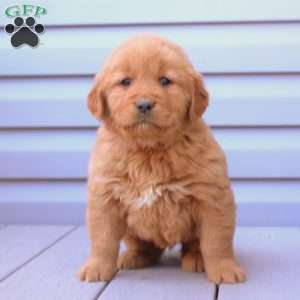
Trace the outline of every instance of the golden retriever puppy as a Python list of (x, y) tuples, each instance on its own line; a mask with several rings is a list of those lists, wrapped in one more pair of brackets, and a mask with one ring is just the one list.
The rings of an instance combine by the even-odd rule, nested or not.
[[(131, 39), (114, 51), (100, 73), (96, 76), (95, 83), (88, 97), (88, 108), (97, 119), (102, 120), (89, 164), (88, 187), (87, 225), (91, 244), (91, 253), (86, 263), (79, 272), (79, 279), (89, 281), (106, 281), (111, 279), (118, 268), (123, 269), (143, 268), (157, 263), (164, 249), (178, 243), (182, 244), (181, 266), (183, 270), (193, 272), (205, 271), (209, 280), (216, 283), (225, 282), (231, 283), (245, 281), (245, 275), (234, 258), (233, 245), (233, 238), (235, 226), (235, 203), (228, 176), (224, 153), (201, 117), (208, 105), (208, 95), (201, 78), (179, 47), (163, 38), (151, 35), (145, 35)], [(119, 246), (123, 238), (128, 250), (119, 258)]]

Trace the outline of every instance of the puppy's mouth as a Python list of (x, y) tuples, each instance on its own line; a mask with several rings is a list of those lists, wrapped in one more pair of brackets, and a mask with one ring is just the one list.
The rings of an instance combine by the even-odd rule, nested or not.
[(161, 127), (154, 119), (153, 121), (153, 117), (148, 115), (137, 115), (132, 118), (131, 118), (130, 122), (123, 123), (122, 126), (124, 129), (129, 130), (134, 130), (134, 131), (138, 130), (143, 130), (143, 131), (147, 130), (152, 131), (150, 130), (160, 129)]
[(161, 129), (159, 128), (161, 127), (156, 124), (152, 122), (147, 119), (141, 119), (139, 120), (132, 125), (131, 127), (135, 127), (135, 128), (144, 130), (151, 129)]

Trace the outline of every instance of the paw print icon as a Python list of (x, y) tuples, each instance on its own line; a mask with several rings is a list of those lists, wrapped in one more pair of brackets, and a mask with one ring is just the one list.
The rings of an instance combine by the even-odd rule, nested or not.
[(11, 34), (11, 43), (13, 47), (18, 47), (24, 44), (26, 44), (32, 47), (36, 47), (38, 45), (39, 41), (39, 34), (43, 33), (45, 30), (44, 26), (41, 24), (36, 24), (35, 18), (31, 17), (27, 17), (25, 21), (25, 23), (23, 17), (16, 17), (14, 20), (14, 24), (7, 24), (5, 27), (5, 31), (9, 34)]

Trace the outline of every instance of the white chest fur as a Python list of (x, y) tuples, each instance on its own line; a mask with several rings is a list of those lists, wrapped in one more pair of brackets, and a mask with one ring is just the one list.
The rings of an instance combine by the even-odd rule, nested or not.
[(178, 183), (169, 183), (171, 184), (158, 185), (160, 184), (154, 185), (152, 185), (148, 188), (141, 192), (139, 197), (135, 198), (133, 202), (135, 207), (137, 208), (141, 208), (146, 206), (150, 207), (154, 203), (159, 200), (159, 199), (163, 194), (163, 193), (167, 191), (172, 192), (178, 192), (182, 194), (187, 195), (189, 194), (189, 191), (182, 184)]
[(134, 201), (136, 209), (137, 208), (141, 208), (145, 206), (146, 206), (150, 207), (161, 195), (162, 197), (162, 192), (161, 187), (156, 185), (157, 186), (153, 185), (151, 187), (143, 191), (140, 196), (135, 199)]

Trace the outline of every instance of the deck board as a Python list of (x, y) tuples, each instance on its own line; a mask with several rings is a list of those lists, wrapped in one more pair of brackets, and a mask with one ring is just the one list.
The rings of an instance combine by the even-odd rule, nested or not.
[[(189, 273), (182, 272), (179, 265), (179, 253), (178, 248), (168, 252), (159, 266), (140, 270), (120, 271), (108, 285), (104, 283), (80, 283), (75, 274), (88, 255), (89, 247), (85, 228), (81, 227), (71, 232), (72, 227), (60, 226), (8, 226), (0, 232), (0, 272), (6, 274), (8, 265), (14, 272), (0, 282), (0, 300), (33, 300), (37, 299), (50, 300), (56, 299), (73, 300), (113, 300), (124, 299), (128, 300), (139, 299), (171, 300), (182, 299), (205, 299), (214, 300), (215, 284), (210, 284), (203, 274)], [(300, 288), (298, 284), (300, 259), (299, 255), (300, 243), (300, 228), (265, 228), (238, 228), (236, 238), (236, 251), (238, 258), (248, 275), (248, 280), (245, 284), (220, 286), (218, 300), (248, 300), (252, 299), (261, 300), (269, 299), (276, 300), (299, 300)]]
[(221, 285), (218, 300), (231, 300), (235, 299), (246, 300), (267, 300), (265, 299), (280, 300), (288, 299), (291, 300), (298, 300), (300, 292), (299, 277), (300, 279), (300, 258), (299, 254), (300, 246), (300, 228), (241, 228), (237, 231), (236, 242), (236, 250), (240, 257), (240, 261), (245, 268), (248, 274), (248, 279), (245, 284), (235, 285)]
[(146, 300), (150, 299), (161, 300), (180, 300), (184, 299), (195, 300), (214, 300), (215, 287), (214, 284), (209, 283), (203, 274), (182, 272), (179, 265), (178, 249), (175, 249), (167, 253), (162, 260), (161, 265), (149, 268), (138, 270), (121, 271), (116, 275), (114, 279), (107, 287), (98, 299), (101, 300), (116, 300), (121, 299), (132, 300), (141, 299)]
[(26, 265), (20, 270), (1, 283), (0, 282), (1, 299), (10, 300), (33, 300), (37, 299), (50, 300), (56, 299), (73, 300), (94, 300), (105, 285), (104, 283), (82, 283), (76, 278), (75, 274), (86, 258), (89, 248), (85, 228), (79, 228), (67, 236), (30, 263)]
[(44, 227), (36, 226), (9, 226), (0, 232), (0, 260), (1, 264), (0, 271), (0, 282), (19, 268), (38, 255), (58, 239), (73, 228), (70, 226), (42, 226)]

